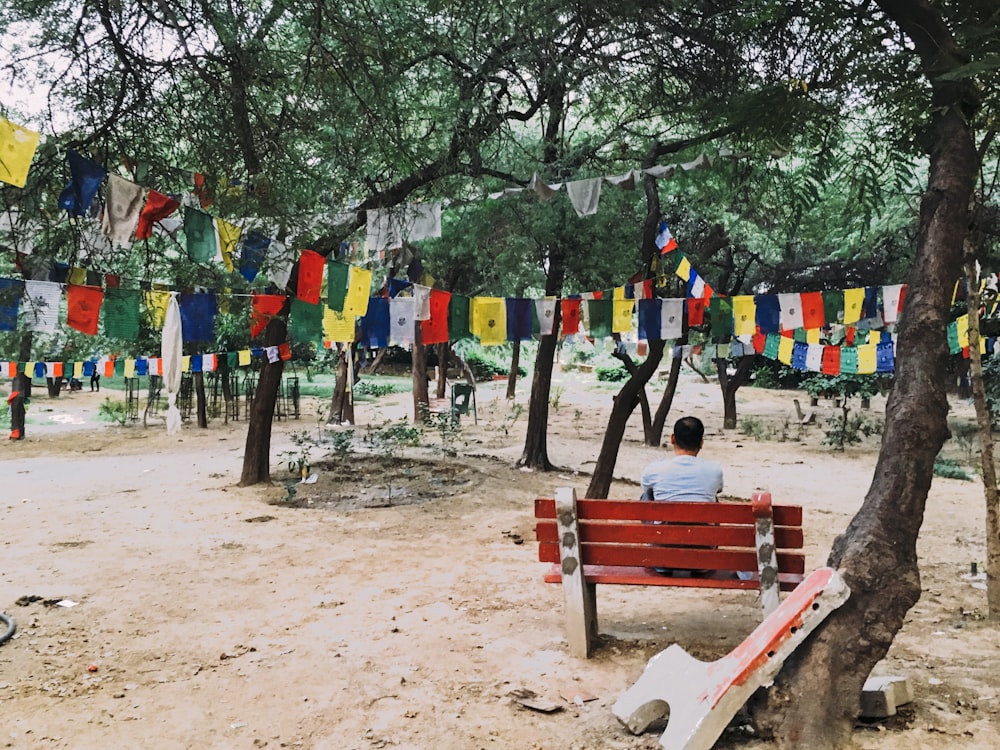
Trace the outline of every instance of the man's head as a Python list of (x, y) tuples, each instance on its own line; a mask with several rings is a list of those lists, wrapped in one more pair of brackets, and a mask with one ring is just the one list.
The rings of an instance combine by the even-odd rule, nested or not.
[(704, 436), (704, 426), (699, 418), (688, 416), (680, 419), (675, 423), (671, 440), (672, 444), (678, 449), (687, 452), (697, 453), (702, 447)]

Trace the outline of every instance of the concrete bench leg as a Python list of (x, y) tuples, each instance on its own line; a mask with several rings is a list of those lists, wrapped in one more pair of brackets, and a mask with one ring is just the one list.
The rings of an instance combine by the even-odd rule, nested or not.
[(566, 619), (567, 640), (570, 652), (579, 658), (587, 658), (597, 634), (596, 585), (585, 581), (581, 560), (575, 488), (558, 488), (556, 492), (556, 512), (560, 546), (560, 555)]
[(771, 682), (788, 656), (830, 613), (847, 601), (850, 591), (838, 573), (830, 568), (822, 568), (809, 575), (785, 600), (743, 643), (726, 656), (714, 662), (700, 662), (675, 644), (651, 659), (639, 680), (620, 697), (612, 709), (615, 716), (634, 734), (640, 733), (669, 710), (670, 718), (659, 744), (669, 750), (710, 750), (731, 719), (758, 687)]

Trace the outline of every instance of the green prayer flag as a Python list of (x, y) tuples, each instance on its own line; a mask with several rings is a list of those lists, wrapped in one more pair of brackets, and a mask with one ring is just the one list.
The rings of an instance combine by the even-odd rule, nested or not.
[(823, 291), (822, 293), (825, 318), (828, 324), (837, 323), (843, 319), (843, 313), (845, 309), (844, 294), (842, 290)]
[(350, 266), (342, 262), (332, 261), (327, 263), (327, 306), (331, 309), (343, 313), (348, 286)]
[(453, 294), (449, 303), (449, 340), (454, 341), (471, 338), (470, 323), (470, 298), (466, 296), (457, 294)]
[(953, 321), (947, 325), (947, 337), (950, 353), (955, 354), (959, 353), (963, 350), (959, 342), (958, 327), (956, 322)]
[(291, 310), (289, 322), (289, 337), (294, 340), (300, 342), (323, 341), (323, 304), (312, 304), (296, 298), (291, 298)]
[(777, 361), (780, 347), (780, 336), (777, 334), (768, 334), (766, 338), (763, 356), (769, 359), (776, 360)]
[(611, 336), (612, 332), (613, 306), (613, 300), (609, 299), (604, 299), (600, 300), (588, 300), (588, 332), (591, 338), (606, 338)]
[(214, 220), (213, 216), (186, 205), (184, 216), (184, 228), (186, 243), (186, 247), (189, 257), (197, 263), (207, 263), (215, 257), (218, 247), (216, 239)]
[(108, 337), (126, 340), (135, 340), (139, 335), (141, 290), (137, 289), (115, 288), (107, 288), (105, 292), (101, 311), (104, 317), (104, 332)]
[(227, 366), (230, 370), (234, 370), (238, 368), (239, 364), (239, 356), (238, 352), (226, 352), (226, 360)]
[(125, 359), (120, 357), (114, 360), (114, 376), (119, 377), (124, 375)]
[(851, 347), (843, 346), (840, 351), (840, 370), (842, 374), (856, 374), (858, 366), (858, 355), (856, 347)]
[(727, 298), (713, 296), (709, 301), (710, 331), (712, 336), (718, 338), (727, 338), (731, 336), (733, 332), (733, 312), (731, 300)]

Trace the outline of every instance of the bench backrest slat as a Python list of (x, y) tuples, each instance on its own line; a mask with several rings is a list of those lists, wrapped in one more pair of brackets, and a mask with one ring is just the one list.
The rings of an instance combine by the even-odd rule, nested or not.
[[(583, 547), (584, 565), (625, 566), (630, 567), (704, 569), (757, 572), (757, 552), (743, 549), (734, 550), (702, 549), (679, 547), (665, 547), (646, 545), (633, 546), (623, 545), (591, 545)], [(778, 551), (777, 556), (779, 572), (801, 574), (805, 571), (804, 554)], [(559, 544), (542, 542), (539, 546), (539, 562), (560, 563)]]
[[(719, 525), (715, 526), (672, 524), (667, 525), (606, 523), (591, 521), (579, 523), (580, 539), (581, 543), (609, 543), (622, 544), (633, 543), (741, 547), (756, 550), (756, 539), (754, 527), (746, 525)], [(778, 527), (774, 529), (776, 546), (780, 549), (801, 549), (803, 545), (803, 533), (801, 528)], [(554, 521), (539, 521), (536, 525), (536, 538), (541, 542), (558, 542), (558, 527)]]
[[(752, 508), (750, 503), (733, 503), (729, 502), (703, 503), (621, 500), (578, 499), (577, 504), (578, 520), (663, 521), (753, 524)], [(802, 507), (795, 505), (772, 505), (775, 526), (802, 526)], [(535, 518), (555, 518), (555, 501), (551, 498), (536, 498), (535, 503)]]

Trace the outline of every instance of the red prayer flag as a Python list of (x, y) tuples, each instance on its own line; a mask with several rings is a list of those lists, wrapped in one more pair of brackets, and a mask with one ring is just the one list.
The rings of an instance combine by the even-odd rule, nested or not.
[(766, 345), (766, 335), (762, 334), (758, 328), (756, 333), (752, 336), (752, 345), (754, 349), (758, 354), (762, 354)]
[(52, 377), (57, 378), (61, 378), (64, 373), (64, 363), (60, 361), (61, 362), (54, 362), (50, 363), (49, 370)]
[(563, 299), (561, 302), (561, 309), (562, 331), (564, 335), (570, 335), (579, 333), (580, 310), (581, 299)]
[(300, 300), (313, 304), (319, 304), (325, 261), (324, 257), (313, 251), (306, 249), (300, 254), (297, 287), (297, 295)]
[(100, 308), (103, 300), (103, 288), (96, 286), (87, 286), (70, 284), (67, 288), (67, 325), (88, 335), (96, 335), (98, 331), (98, 324)]
[(688, 317), (688, 327), (704, 325), (704, 315), (706, 304), (706, 298), (690, 298), (686, 300)]
[(292, 354), (290, 344), (285, 342), (278, 346), (279, 358), (283, 361), (287, 361), (292, 359)]
[(822, 355), (821, 368), (822, 373), (830, 375), (836, 375), (840, 374), (840, 346), (824, 346)]
[(113, 358), (105, 361), (104, 366), (104, 376), (111, 379), (114, 375), (114, 371), (115, 361)]
[(146, 198), (146, 202), (140, 214), (135, 232), (136, 239), (147, 239), (151, 236), (153, 224), (167, 217), (179, 208), (181, 202), (154, 190), (149, 190)]
[(823, 328), (826, 324), (822, 292), (808, 292), (800, 294), (800, 307), (802, 311), (803, 321), (803, 328), (808, 329), (818, 329)]
[(264, 330), (271, 319), (280, 313), (286, 298), (282, 295), (260, 294), (253, 294), (252, 299), (251, 324), (250, 330), (251, 338), (255, 338)]
[(443, 290), (431, 288), (430, 293), (430, 318), (421, 322), (421, 339), (423, 344), (447, 343), (449, 335), (448, 322), (451, 293)]

